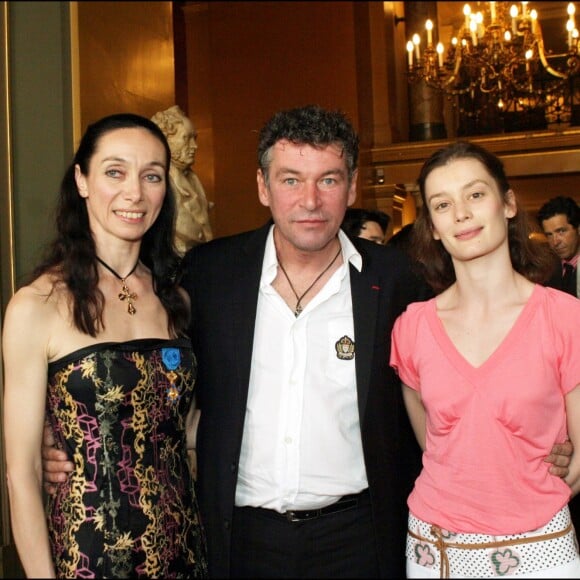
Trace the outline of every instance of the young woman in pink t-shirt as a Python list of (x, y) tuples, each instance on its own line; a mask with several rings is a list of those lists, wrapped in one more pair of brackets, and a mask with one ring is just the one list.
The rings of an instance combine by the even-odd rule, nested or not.
[(556, 290), (539, 285), (548, 275), (552, 264), (549, 248), (532, 240), (524, 211), (519, 211), (500, 159), (473, 143), (459, 142), (435, 152), (423, 166), (418, 180), (423, 202), (414, 229), (416, 256), (423, 266), (425, 276), (439, 294), (430, 301), (412, 304), (398, 319), (393, 329), (391, 363), (402, 379), (405, 404), (418, 440), (423, 449), (423, 468), (408, 499), (407, 577), (489, 577), (511, 575), (518, 577), (580, 577), (580, 561), (577, 542), (567, 503), (580, 489), (580, 454), (572, 459), (568, 476), (564, 480), (549, 473), (545, 457), (553, 445), (569, 436), (577, 449), (580, 443), (580, 300)]

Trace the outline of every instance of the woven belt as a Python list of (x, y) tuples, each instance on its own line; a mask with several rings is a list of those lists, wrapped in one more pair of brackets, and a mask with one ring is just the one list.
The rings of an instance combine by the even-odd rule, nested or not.
[(289, 522), (298, 522), (317, 518), (326, 515), (328, 515), (345, 511), (358, 507), (361, 500), (368, 495), (368, 488), (360, 493), (344, 496), (336, 502), (328, 506), (322, 508), (306, 510), (290, 510), (281, 514), (281, 516), (286, 518)]
[(408, 534), (415, 539), (424, 542), (431, 544), (439, 551), (440, 559), (440, 578), (449, 578), (450, 569), (448, 557), (446, 551), (447, 548), (452, 548), (466, 550), (472, 550), (496, 548), (546, 541), (565, 536), (572, 528), (572, 522), (564, 529), (559, 531), (537, 536), (524, 537), (516, 539), (495, 541), (493, 542), (469, 543), (447, 542), (444, 540), (441, 528), (435, 525), (431, 525), (431, 534), (435, 537), (435, 541), (421, 536), (408, 529)]

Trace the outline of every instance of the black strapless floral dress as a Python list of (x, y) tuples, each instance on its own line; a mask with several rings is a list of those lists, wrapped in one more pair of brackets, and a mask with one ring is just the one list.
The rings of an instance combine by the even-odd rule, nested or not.
[(102, 343), (79, 350), (49, 365), (47, 412), (58, 445), (67, 452), (75, 467), (67, 484), (61, 485), (56, 495), (48, 498), (48, 525), (57, 577), (80, 578), (185, 578), (207, 576), (205, 540), (200, 522), (193, 484), (187, 464), (185, 424), (192, 400), (197, 366), (189, 340), (142, 339), (123, 343)]

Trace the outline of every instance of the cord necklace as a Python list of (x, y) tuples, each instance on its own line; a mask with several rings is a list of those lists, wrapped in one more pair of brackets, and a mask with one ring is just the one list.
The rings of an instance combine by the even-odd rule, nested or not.
[(342, 249), (340, 246), (338, 251), (331, 261), (302, 294), (303, 295), (298, 295), (287, 273), (280, 260), (277, 261), (287, 281), (297, 300), (297, 302), (294, 311), (295, 317), (298, 317), (303, 310), (301, 303), (302, 300), (315, 285), (322, 277), (333, 265), (340, 254)]
[(124, 277), (119, 275), (116, 271), (100, 258), (96, 256), (97, 261), (103, 265), (108, 270), (118, 279), (121, 281), (122, 287), (118, 295), (119, 301), (127, 301), (127, 311), (130, 316), (135, 315), (136, 311), (133, 301), (137, 299), (137, 294), (130, 291), (126, 283), (126, 279), (134, 273), (139, 263), (139, 258), (129, 273)]

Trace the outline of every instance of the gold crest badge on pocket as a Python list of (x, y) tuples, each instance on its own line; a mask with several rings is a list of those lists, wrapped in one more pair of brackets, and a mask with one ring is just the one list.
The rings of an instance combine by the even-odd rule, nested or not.
[(354, 359), (355, 351), (355, 345), (354, 341), (350, 338), (345, 335), (335, 343), (335, 347), (338, 359), (343, 360), (350, 360)]

